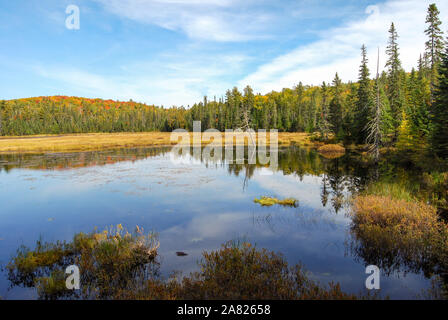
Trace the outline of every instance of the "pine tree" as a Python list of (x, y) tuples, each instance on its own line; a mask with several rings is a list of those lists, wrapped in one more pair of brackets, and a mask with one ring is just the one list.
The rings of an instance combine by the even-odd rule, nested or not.
[(432, 133), (431, 142), (433, 151), (440, 157), (444, 159), (448, 159), (448, 46), (442, 56), (442, 60), (439, 67), (439, 80), (434, 92), (434, 102), (432, 106), (432, 117), (431, 115)]
[(437, 84), (437, 78), (438, 66), (441, 60), (444, 45), (443, 40), (443, 33), (440, 28), (441, 22), (439, 18), (440, 13), (435, 3), (429, 5), (427, 12), (426, 23), (428, 24), (428, 28), (425, 31), (425, 33), (429, 38), (425, 44), (427, 57), (429, 58), (431, 76), (431, 92), (433, 92), (435, 87)]

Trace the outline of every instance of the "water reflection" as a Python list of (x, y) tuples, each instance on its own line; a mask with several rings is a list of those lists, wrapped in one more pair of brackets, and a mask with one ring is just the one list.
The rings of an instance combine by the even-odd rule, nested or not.
[[(203, 162), (199, 153), (191, 149), (186, 163), (176, 164), (171, 162), (171, 148), (160, 147), (57, 154), (0, 154), (0, 201), (4, 204), (0, 209), (1, 223), (0, 230), (0, 262), (5, 263), (21, 243), (32, 246), (40, 234), (49, 240), (70, 239), (77, 232), (90, 230), (95, 226), (102, 227), (122, 223), (128, 226), (138, 225), (159, 232), (163, 262), (162, 272), (169, 274), (172, 270), (193, 271), (203, 250), (214, 250), (228, 240), (243, 237), (259, 246), (283, 253), (291, 263), (303, 262), (314, 278), (325, 283), (331, 281), (340, 282), (345, 291), (357, 293), (364, 289), (365, 265), (373, 261), (368, 254), (353, 252), (347, 255), (346, 244), (351, 221), (347, 214), (349, 198), (352, 192), (363, 188), (375, 176), (375, 170), (357, 154), (348, 152), (344, 156), (333, 159), (324, 158), (314, 151), (295, 147), (278, 149), (278, 168), (270, 175), (265, 174), (268, 166), (259, 164), (239, 164), (227, 160)], [(404, 278), (392, 271), (382, 283), (383, 291), (393, 297), (412, 297), (430, 284), (416, 268)], [(262, 195), (298, 199), (298, 208), (261, 207), (252, 201)], [(410, 172), (384, 161), (379, 168), (380, 176), (396, 179), (398, 173), (405, 179), (409, 179)], [(0, 278), (0, 295), (7, 298), (22, 297), (33, 293), (15, 292), (3, 293), (7, 283)], [(188, 256), (176, 256), (179, 251), (186, 252)]]

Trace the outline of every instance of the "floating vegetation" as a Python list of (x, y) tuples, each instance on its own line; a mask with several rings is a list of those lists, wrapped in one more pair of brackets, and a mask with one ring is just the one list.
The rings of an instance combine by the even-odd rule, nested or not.
[(280, 200), (276, 198), (272, 197), (263, 196), (259, 199), (255, 198), (253, 202), (258, 203), (263, 206), (271, 206), (277, 204), (282, 206), (297, 207), (298, 205), (298, 200), (291, 198), (287, 198)]

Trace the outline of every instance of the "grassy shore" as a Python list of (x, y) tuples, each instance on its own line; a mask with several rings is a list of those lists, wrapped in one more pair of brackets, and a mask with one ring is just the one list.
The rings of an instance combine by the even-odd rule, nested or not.
[[(0, 137), (0, 152), (5, 153), (28, 153), (51, 152), (65, 152), (86, 151), (108, 149), (153, 146), (168, 146), (177, 144), (177, 141), (171, 141), (171, 133), (167, 132), (146, 132), (144, 133), (94, 133), (76, 134), (54, 135), (20, 136), (8, 136)], [(310, 140), (310, 135), (306, 133), (278, 133), (278, 144), (284, 146), (294, 145), (307, 146), (315, 146), (315, 143)], [(236, 143), (247, 143), (247, 140), (237, 138)], [(267, 135), (267, 142), (269, 145), (269, 135)], [(190, 139), (192, 142), (192, 136), (190, 133)], [(204, 144), (210, 143), (204, 140)], [(224, 143), (224, 134), (222, 140)]]

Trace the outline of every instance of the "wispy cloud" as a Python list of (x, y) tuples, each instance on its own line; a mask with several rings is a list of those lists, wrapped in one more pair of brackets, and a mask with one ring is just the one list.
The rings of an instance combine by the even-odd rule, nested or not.
[(266, 29), (266, 23), (273, 22), (274, 16), (266, 12), (260, 10), (256, 10), (256, 2), (252, 0), (243, 1), (225, 0), (123, 0), (95, 0), (102, 4), (106, 10), (120, 16), (130, 19), (149, 24), (153, 24), (166, 29), (176, 31), (181, 31), (191, 38), (203, 40), (224, 41), (245, 41), (251, 39), (263, 38), (265, 35), (259, 32)]
[[(380, 62), (384, 65), (385, 56), (384, 52), (387, 42), (388, 32), (391, 22), (394, 22), (398, 30), (399, 36), (400, 53), (403, 65), (408, 70), (416, 64), (419, 55), (424, 49), (425, 37), (424, 33), (425, 25), (426, 7), (433, 1), (417, 0), (395, 0), (372, 6), (368, 6), (365, 11), (366, 15), (364, 18), (348, 22), (343, 26), (321, 31), (318, 40), (290, 51), (257, 68), (258, 69), (238, 82), (240, 86), (251, 84), (256, 90), (264, 93), (273, 90), (279, 90), (285, 87), (291, 87), (301, 81), (307, 84), (319, 84), (323, 81), (330, 81), (337, 71), (344, 81), (357, 79), (361, 45), (364, 44), (371, 50), (369, 55), (371, 68), (376, 64), (376, 49), (380, 46), (381, 54)], [(447, 21), (448, 15), (448, 3), (438, 3), (442, 20)]]

